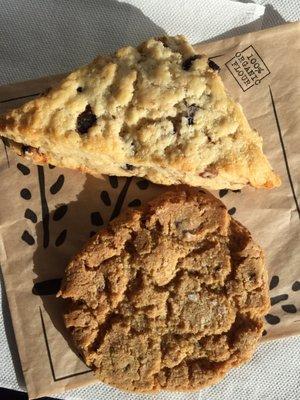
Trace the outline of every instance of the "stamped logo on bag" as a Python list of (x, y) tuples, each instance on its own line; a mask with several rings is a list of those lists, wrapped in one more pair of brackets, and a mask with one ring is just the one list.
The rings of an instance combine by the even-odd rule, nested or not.
[(270, 74), (270, 72), (268, 68), (253, 46), (251, 45), (242, 51), (235, 53), (234, 57), (227, 62), (225, 64), (228, 69), (239, 85), (244, 92), (250, 89), (251, 87), (259, 85), (264, 78)]

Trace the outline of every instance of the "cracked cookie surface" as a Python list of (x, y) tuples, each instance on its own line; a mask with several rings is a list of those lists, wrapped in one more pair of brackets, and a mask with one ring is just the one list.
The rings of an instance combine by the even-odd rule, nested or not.
[(249, 232), (229, 215), (224, 205), (208, 192), (184, 187), (176, 187), (138, 210), (132, 210), (111, 223), (90, 240), (84, 248), (67, 267), (60, 294), (63, 298), (68, 299), (69, 308), (65, 316), (65, 323), (86, 363), (93, 369), (100, 380), (124, 390), (147, 392), (163, 390), (195, 390), (214, 383), (224, 376), (229, 369), (242, 363), (250, 358), (257, 345), (263, 329), (263, 317), (269, 306), (266, 272), (262, 250), (252, 239)]
[(241, 107), (227, 94), (219, 74), (219, 67), (204, 55), (198, 55), (183, 36), (150, 39), (136, 48), (128, 47), (120, 49), (112, 56), (99, 56), (90, 64), (75, 71), (42, 97), (33, 100), (0, 118), (0, 135), (8, 139), (16, 152), (38, 163), (45, 163), (82, 170), (96, 175), (103, 174), (122, 176), (141, 176), (160, 184), (169, 185), (181, 183), (215, 189), (229, 188), (238, 189), (248, 184), (257, 187), (274, 187), (280, 185), (280, 179), (273, 171), (262, 150), (262, 138), (249, 125)]

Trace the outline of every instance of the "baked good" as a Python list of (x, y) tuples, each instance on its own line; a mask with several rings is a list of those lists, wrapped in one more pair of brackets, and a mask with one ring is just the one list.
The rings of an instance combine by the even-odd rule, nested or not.
[(11, 111), (0, 119), (0, 135), (9, 139), (17, 153), (32, 159), (35, 163), (48, 163), (59, 166), (78, 169), (95, 175), (102, 174), (145, 177), (156, 183), (168, 185), (184, 183), (193, 186), (199, 186), (215, 189), (227, 188), (238, 189), (246, 185), (271, 188), (280, 185), (280, 179), (272, 170), (268, 161), (262, 151), (262, 140), (256, 131), (251, 129), (240, 106), (227, 95), (219, 74), (219, 67), (205, 56), (197, 54), (183, 36), (150, 39), (136, 48), (126, 47), (119, 50), (111, 57), (100, 56), (90, 64), (79, 69), (69, 75), (56, 87), (43, 96), (29, 102), (18, 109)]
[(178, 186), (138, 210), (132, 210), (111, 223), (91, 239), (81, 252), (68, 265), (59, 295), (68, 300), (68, 309), (65, 315), (65, 322), (79, 351), (88, 366), (92, 368), (100, 380), (124, 390), (146, 392), (165, 390), (178, 391), (195, 390), (217, 382), (233, 367), (237, 366), (249, 359), (256, 347), (263, 330), (263, 317), (269, 307), (266, 272), (262, 250), (252, 239), (247, 229), (230, 217), (224, 205), (212, 195), (202, 190)]

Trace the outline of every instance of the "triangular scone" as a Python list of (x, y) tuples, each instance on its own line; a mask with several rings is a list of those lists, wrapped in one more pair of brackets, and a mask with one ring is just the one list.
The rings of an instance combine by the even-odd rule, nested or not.
[(10, 112), (0, 119), (0, 135), (9, 139), (14, 148), (37, 163), (50, 163), (54, 165), (82, 170), (96, 175), (101, 174), (145, 177), (156, 183), (167, 185), (181, 183), (213, 189), (229, 188), (236, 189), (248, 185), (271, 188), (280, 184), (280, 179), (273, 171), (262, 150), (262, 139), (249, 125), (240, 106), (229, 97), (218, 74), (219, 67), (205, 56), (196, 54), (192, 46), (182, 36), (151, 39), (136, 48), (128, 47), (118, 50), (113, 56), (96, 58), (92, 63), (73, 72), (58, 85), (45, 95), (27, 103), (20, 108)]

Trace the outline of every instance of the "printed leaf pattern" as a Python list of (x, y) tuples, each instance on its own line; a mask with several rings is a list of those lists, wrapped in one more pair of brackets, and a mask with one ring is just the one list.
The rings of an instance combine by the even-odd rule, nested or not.
[(36, 223), (37, 221), (37, 216), (34, 211), (31, 211), (33, 210), (27, 208), (25, 211), (24, 216), (26, 218), (30, 220), (31, 222)]
[(288, 313), (296, 313), (297, 311), (297, 307), (296, 309), (295, 305), (291, 304), (285, 304), (287, 305), (282, 305), (281, 307), (283, 310), (284, 311)]
[(233, 207), (229, 209), (228, 212), (231, 216), (235, 214), (236, 213), (236, 209), (237, 208)]
[(35, 243), (35, 240), (33, 236), (26, 230), (22, 233), (21, 239), (29, 245), (31, 246), (32, 245)]
[(47, 281), (39, 282), (35, 283), (33, 287), (32, 292), (33, 294), (41, 296), (46, 295), (52, 295), (58, 292), (60, 288), (61, 283), (61, 279), (52, 279)]
[[(50, 237), (49, 228), (50, 218), (45, 189), (45, 182), (44, 167), (38, 166), (37, 168), (38, 172), (38, 178), (41, 206), (43, 234), (43, 247), (46, 248), (49, 246)], [(50, 193), (53, 195), (57, 194), (62, 188), (65, 180), (64, 175), (60, 174), (54, 183), (50, 186)], [(57, 207), (53, 214), (53, 221), (58, 221), (62, 219), (67, 212), (68, 207), (65, 203)], [(36, 242), (34, 237), (28, 230), (24, 230), (20, 238), (27, 244), (31, 246)], [(35, 224), (38, 219), (36, 212), (29, 208), (26, 208), (24, 215), (25, 218)], [(67, 231), (65, 228), (55, 240), (55, 246), (61, 246), (66, 239)], [(29, 201), (32, 197), (31, 191), (25, 187), (20, 191), (20, 195), (23, 200)], [(18, 162), (17, 168), (24, 176), (29, 175), (31, 172), (30, 168)], [(49, 165), (50, 170), (54, 168), (53, 166)]]
[(299, 291), (300, 289), (300, 281), (295, 281), (292, 286), (292, 290), (295, 291)]
[[(24, 230), (21, 236), (22, 241), (28, 245), (31, 246), (35, 244), (35, 240), (33, 236), (28, 230)], [(34, 223), (38, 222), (37, 221), (37, 217), (36, 213), (32, 210), (28, 208), (27, 208), (24, 213), (24, 217)], [(20, 192), (20, 197), (24, 200), (28, 201), (30, 200), (32, 196), (31, 191), (27, 188), (23, 188)], [(31, 173), (30, 168), (21, 163), (17, 163), (17, 169), (25, 176), (30, 174)]]
[(30, 200), (32, 196), (30, 190), (26, 188), (23, 188), (20, 192), (20, 196), (25, 200)]
[(149, 181), (144, 179), (140, 180), (138, 180), (136, 184), (140, 190), (146, 190), (149, 186)]
[[(289, 295), (287, 293), (283, 293), (275, 296), (271, 296), (270, 301), (272, 306), (285, 301), (289, 299)], [(265, 317), (266, 322), (271, 325), (276, 325), (280, 323), (280, 317), (276, 314), (271, 309), (272, 313), (268, 313)], [(297, 312), (297, 307), (293, 304), (284, 304), (280, 306), (282, 307), (281, 308), (285, 313), (292, 314)], [(273, 275), (271, 279), (269, 284), (269, 288), (270, 292), (279, 286), (280, 280), (280, 279), (278, 275)], [(295, 281), (291, 286), (291, 290), (294, 291), (300, 290), (300, 283), (299, 281)], [(267, 331), (265, 330), (263, 334), (266, 335)]]
[(111, 201), (109, 193), (106, 191), (101, 191), (101, 192), (100, 196), (103, 203), (107, 206), (111, 206)]
[(64, 175), (59, 175), (58, 179), (57, 180), (50, 188), (50, 193), (53, 194), (53, 195), (58, 193), (61, 189), (64, 183), (65, 177), (64, 179)]
[[(225, 189), (221, 189), (223, 190), (219, 190), (219, 197), (222, 198), (228, 194), (230, 192), (235, 193), (239, 193), (242, 191), (239, 189), (235, 190)], [(229, 215), (231, 215), (231, 216), (235, 214), (237, 210), (236, 207), (233, 207), (228, 210)]]
[(24, 175), (29, 175), (30, 173), (30, 169), (26, 166), (24, 164), (18, 163), (17, 166), (18, 170)]
[(55, 246), (60, 246), (65, 242), (67, 234), (67, 229), (64, 229), (58, 236), (55, 242)]
[(282, 301), (284, 301), (288, 299), (288, 295), (287, 294), (283, 294), (281, 295), (275, 296), (271, 298), (271, 306), (272, 306)]
[(135, 199), (129, 203), (128, 206), (131, 207), (139, 207), (141, 205), (141, 201), (139, 199)]
[(118, 178), (115, 176), (109, 176), (109, 180), (111, 187), (115, 189), (116, 188), (118, 187)]
[(54, 211), (53, 218), (54, 221), (58, 221), (63, 218), (66, 213), (67, 213), (68, 207), (66, 204), (64, 204), (60, 206)]
[(276, 275), (274, 275), (274, 277), (273, 275), (269, 285), (269, 290), (272, 290), (278, 286), (279, 282), (279, 277)]
[(104, 222), (101, 216), (100, 212), (96, 211), (97, 212), (92, 212), (91, 215), (91, 221), (92, 225), (99, 226), (103, 225)]

